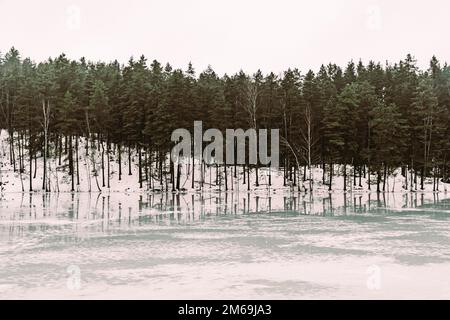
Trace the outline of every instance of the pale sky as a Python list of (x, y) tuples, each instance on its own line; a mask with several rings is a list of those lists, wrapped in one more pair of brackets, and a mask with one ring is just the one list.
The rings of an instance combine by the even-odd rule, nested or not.
[(311, 67), (315, 72), (322, 63), (334, 62), (344, 67), (349, 60), (397, 61), (411, 52), (417, 59), (419, 66), (426, 67), (433, 53), (441, 60), (450, 60), (450, 0), (409, 1), (405, 0), (276, 0), (129, 0), (125, 1), (103, 0), (42, 0), (38, 1), (0, 0), (0, 52), (5, 53), (12, 45), (21, 51), (22, 57), (29, 57), (38, 62), (63, 52), (73, 59), (78, 59), (83, 56), (90, 60), (110, 61), (117, 58), (121, 62), (127, 62), (130, 56), (139, 57), (142, 53), (150, 60), (156, 59), (163, 63), (169, 62), (175, 67), (185, 68), (190, 60), (198, 73), (210, 65), (219, 73), (233, 73), (242, 68), (245, 72), (254, 72), (259, 68), (264, 72), (273, 71), (277, 73), (289, 67), (296, 67), (304, 72)]

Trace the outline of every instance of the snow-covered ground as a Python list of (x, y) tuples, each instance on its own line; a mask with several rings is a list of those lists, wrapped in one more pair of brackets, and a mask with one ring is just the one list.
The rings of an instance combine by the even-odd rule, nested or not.
[[(150, 191), (152, 185), (156, 189), (160, 190), (166, 187), (165, 177), (162, 186), (158, 179), (150, 177), (151, 181), (143, 181), (143, 188), (139, 188), (138, 161), (138, 154), (133, 150), (131, 160), (131, 175), (128, 174), (128, 157), (126, 150), (122, 150), (122, 176), (120, 181), (118, 177), (119, 167), (117, 150), (110, 157), (110, 187), (102, 187), (101, 153), (93, 149), (89, 149), (90, 155), (85, 156), (85, 139), (79, 139), (79, 184), (75, 183), (75, 191), (80, 192), (98, 192), (99, 188), (103, 192), (141, 192)], [(2, 192), (14, 192), (29, 191), (29, 178), (30, 180), (28, 157), (25, 150), (25, 165), (24, 172), (15, 171), (10, 163), (8, 133), (3, 129), (0, 134), (0, 183)], [(250, 171), (250, 191), (267, 193), (267, 191), (276, 192), (298, 191), (298, 186), (294, 186), (292, 181), (283, 186), (283, 171), (260, 167), (259, 172), (259, 187), (255, 183), (255, 170)], [(68, 165), (67, 155), (63, 155), (61, 165), (57, 165), (59, 160), (52, 156), (47, 162), (51, 191), (67, 192), (71, 191), (71, 178), (68, 174)], [(220, 183), (216, 183), (216, 166), (209, 166), (205, 170), (203, 191), (225, 191), (225, 175), (222, 166), (218, 169)], [(192, 186), (191, 164), (181, 164), (181, 171), (182, 176), (180, 186), (185, 192), (200, 191), (200, 165), (195, 165), (195, 186), (193, 191)], [(248, 185), (244, 183), (243, 171), (239, 166), (237, 178), (233, 178), (232, 167), (228, 167), (227, 172), (227, 182), (229, 191), (248, 191)], [(400, 169), (396, 169), (388, 178), (386, 182), (386, 191), (393, 192), (404, 192), (405, 178), (401, 174)], [(368, 191), (368, 177), (361, 177), (361, 187), (359, 187), (359, 178), (357, 178), (357, 185), (353, 186), (353, 166), (347, 165), (347, 192), (361, 192)], [(34, 191), (42, 191), (43, 167), (43, 157), (38, 157), (37, 162), (37, 168), (33, 168), (32, 181)], [(328, 193), (328, 185), (322, 185), (322, 169), (314, 166), (312, 173), (314, 194)], [(332, 186), (333, 191), (343, 191), (344, 179), (342, 172), (343, 165), (335, 165)], [(300, 182), (300, 192), (309, 189), (309, 181), (302, 182), (303, 172), (298, 175)], [(432, 179), (428, 178), (425, 182), (424, 191), (433, 191)], [(439, 191), (445, 191), (450, 190), (450, 184), (439, 182)], [(376, 191), (376, 175), (371, 175), (371, 189)], [(271, 177), (272, 184), (269, 189), (269, 173)], [(105, 179), (107, 179), (107, 167), (105, 163)], [(16, 164), (18, 161), (18, 151), (16, 151)], [(97, 172), (96, 177), (93, 173), (94, 166)], [(168, 189), (172, 190), (169, 183)], [(420, 177), (418, 183), (420, 188)]]

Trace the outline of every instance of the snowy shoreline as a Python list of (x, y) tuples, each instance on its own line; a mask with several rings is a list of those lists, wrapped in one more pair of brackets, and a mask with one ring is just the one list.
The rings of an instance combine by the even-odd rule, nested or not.
[[(283, 168), (276, 169), (264, 167), (258, 168), (258, 186), (256, 182), (256, 168), (244, 169), (240, 166), (236, 167), (229, 165), (225, 171), (224, 166), (206, 165), (195, 164), (194, 177), (194, 183), (192, 183), (192, 164), (188, 159), (180, 165), (180, 190), (175, 190), (170, 182), (169, 163), (164, 163), (163, 176), (162, 180), (158, 179), (156, 163), (151, 163), (145, 170), (141, 168), (141, 173), (149, 178), (143, 180), (140, 189), (138, 152), (131, 149), (131, 166), (128, 161), (128, 155), (122, 149), (120, 158), (116, 148), (112, 148), (110, 155), (102, 157), (101, 152), (91, 147), (86, 157), (85, 139), (79, 138), (77, 169), (74, 192), (111, 193), (123, 192), (128, 193), (173, 193), (177, 194), (210, 192), (269, 193), (275, 192), (309, 194), (309, 181), (304, 167), (300, 168), (291, 180), (285, 180)], [(32, 176), (29, 171), (29, 158), (27, 152), (22, 150), (21, 159), (17, 155), (15, 171), (9, 160), (10, 147), (6, 130), (2, 130), (0, 136), (0, 193), (29, 192), (30, 176), (32, 177), (32, 192), (46, 192), (43, 188), (44, 161), (42, 155), (32, 159)], [(367, 173), (359, 178), (360, 170), (350, 165), (333, 164), (333, 170), (332, 187), (330, 192), (328, 183), (323, 184), (323, 172), (321, 166), (317, 165), (312, 167), (311, 174), (313, 182), (313, 195), (317, 195), (340, 192), (355, 193), (372, 193), (377, 192), (377, 177), (375, 173), (370, 174), (370, 181), (371, 191), (368, 187), (369, 177)], [(420, 176), (416, 177), (417, 183), (411, 184), (412, 173), (408, 172), (408, 177), (403, 176), (400, 167), (387, 174), (385, 186), (379, 192), (419, 193), (446, 192), (450, 189), (450, 183), (445, 183), (436, 179), (438, 183), (433, 186), (433, 177), (426, 177), (424, 181), (424, 190), (420, 189)], [(51, 155), (47, 161), (48, 192), (71, 192), (72, 179), (68, 171), (68, 155), (63, 155), (61, 162), (55, 155)], [(346, 181), (347, 190), (344, 190), (344, 166), (346, 171)], [(325, 174), (325, 182), (329, 182), (329, 167)], [(119, 181), (119, 157), (122, 174)], [(23, 164), (21, 173), (18, 164), (21, 160)], [(436, 186), (438, 190), (432, 191)], [(18, 149), (15, 154), (20, 154)]]

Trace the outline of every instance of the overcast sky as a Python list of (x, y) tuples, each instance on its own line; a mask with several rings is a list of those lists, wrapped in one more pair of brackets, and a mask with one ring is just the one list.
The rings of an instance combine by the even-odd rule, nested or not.
[(71, 58), (78, 59), (83, 56), (91, 60), (118, 60), (125, 63), (130, 56), (143, 54), (150, 60), (156, 59), (163, 63), (170, 62), (173, 66), (185, 69), (188, 62), (192, 61), (197, 72), (206, 68), (209, 64), (219, 73), (232, 73), (242, 69), (251, 73), (259, 68), (265, 72), (272, 71), (279, 72), (289, 67), (297, 67), (303, 71), (311, 68), (316, 71), (322, 63), (334, 62), (343, 66), (351, 59), (356, 60), (397, 61), (410, 52), (416, 57), (420, 66), (426, 67), (433, 53), (443, 60), (450, 60), (450, 0), (411, 1), (405, 0), (311, 0), (307, 1), (293, 0), (136, 0), (119, 1), (109, 0), (42, 0), (38, 1), (0, 0), (0, 51), (4, 52), (13, 46), (19, 49), (23, 57), (29, 56), (37, 62), (64, 52)]

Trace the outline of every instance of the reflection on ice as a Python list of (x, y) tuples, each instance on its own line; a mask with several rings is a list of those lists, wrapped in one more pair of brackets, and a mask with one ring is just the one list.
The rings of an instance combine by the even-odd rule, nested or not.
[(98, 193), (16, 193), (4, 195), (0, 205), (0, 225), (34, 223), (38, 221), (43, 224), (53, 224), (57, 225), (100, 220), (124, 222), (130, 222), (136, 219), (142, 222), (165, 220), (183, 222), (197, 220), (210, 216), (269, 213), (287, 213), (303, 215), (331, 216), (340, 215), (351, 215), (374, 212), (415, 211), (424, 212), (428, 210), (435, 213), (450, 213), (450, 195), (435, 193), (333, 193), (313, 196), (299, 193), (285, 194), (260, 194), (224, 192), (216, 193), (179, 194), (165, 193), (148, 194)]

